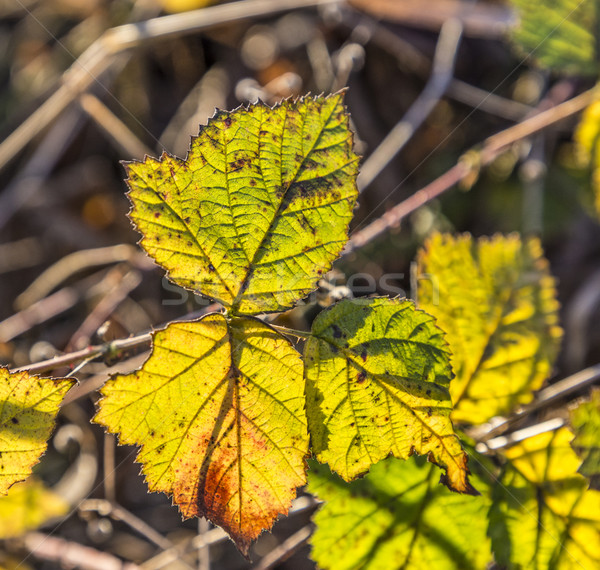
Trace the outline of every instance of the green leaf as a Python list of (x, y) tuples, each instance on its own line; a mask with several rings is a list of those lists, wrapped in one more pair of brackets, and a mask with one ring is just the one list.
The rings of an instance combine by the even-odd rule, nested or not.
[(66, 515), (69, 509), (68, 503), (58, 495), (49, 489), (40, 481), (33, 477), (24, 482), (18, 483), (11, 487), (6, 496), (0, 497), (0, 539), (16, 537), (26, 532), (37, 528), (49, 520)]
[(250, 315), (289, 308), (313, 289), (321, 274), (327, 272), (347, 241), (347, 231), (357, 194), (355, 182), (358, 160), (352, 149), (352, 137), (343, 103), (343, 92), (330, 96), (287, 101), (270, 108), (261, 103), (230, 112), (218, 112), (193, 142), (186, 161), (164, 154), (160, 161), (149, 157), (142, 163), (127, 163), (129, 197), (133, 205), (130, 217), (142, 234), (141, 245), (168, 273), (173, 282), (219, 301), (233, 313)]
[(517, 405), (529, 402), (551, 372), (559, 348), (561, 333), (558, 322), (555, 286), (538, 239), (530, 239), (523, 243), (517, 235), (482, 238), (475, 241), (467, 234), (456, 237), (435, 234), (418, 254), (418, 303), (421, 308), (435, 316), (439, 325), (446, 333), (452, 353), (452, 365), (456, 375), (450, 387), (454, 408), (452, 414), (453, 421), (475, 424), (483, 423), (494, 416), (510, 412)]
[(263, 530), (270, 528), (278, 515), (287, 513), (298, 486), (305, 483), (305, 456), (309, 450), (304, 403), (304, 386), (301, 357), (288, 341), (259, 320), (246, 318), (226, 319), (222, 314), (211, 314), (198, 321), (173, 323), (154, 334), (152, 354), (140, 370), (131, 374), (114, 376), (104, 387), (95, 421), (104, 425), (111, 432), (120, 434), (120, 444), (141, 445), (137, 458), (151, 490), (172, 494), (184, 517), (205, 516), (230, 534), (242, 552), (246, 554), (250, 544)]
[(305, 344), (305, 369), (308, 419), (313, 449), (319, 461), (326, 462), (347, 481), (367, 472), (372, 465), (391, 454), (399, 458), (407, 458), (413, 453), (426, 454), (447, 471), (444, 481), (452, 490), (469, 493), (475, 492), (468, 481), (467, 458), (453, 429), (449, 418), (451, 405), (448, 387), (452, 376), (448, 349), (441, 330), (436, 327), (431, 316), (415, 309), (412, 301), (384, 298), (344, 300), (321, 312), (314, 321), (311, 336)]
[[(481, 570), (491, 560), (490, 544), (486, 536), (487, 516), (489, 501), (485, 496), (474, 497), (455, 494), (437, 484), (437, 470), (419, 457), (403, 462), (390, 458), (374, 465), (366, 477), (348, 484), (330, 472), (326, 466), (311, 463), (308, 490), (326, 502), (313, 518), (317, 528), (311, 540), (313, 548), (312, 557), (323, 570), (393, 569), (430, 570)], [(486, 488), (484, 482), (478, 479), (477, 486), (481, 489)]]
[(517, 11), (519, 22), (513, 33), (513, 39), (518, 44), (523, 55), (533, 57), (541, 66), (569, 74), (598, 75), (597, 35), (598, 7), (598, 0), (547, 0), (541, 4), (530, 0), (511, 0)]
[(582, 402), (570, 411), (570, 424), (576, 436), (571, 443), (572, 447), (579, 457), (583, 460), (578, 472), (590, 480), (590, 487), (600, 490), (600, 389), (595, 389), (592, 393), (590, 401)]
[(565, 427), (554, 433), (544, 433), (528, 439), (505, 451), (509, 463), (494, 490), (489, 532), (497, 562), (510, 568), (531, 568), (564, 570), (600, 567), (600, 492), (587, 489), (587, 481), (576, 472), (580, 462), (569, 445), (572, 435)]
[(0, 495), (5, 495), (14, 483), (24, 480), (31, 474), (32, 468), (44, 453), (47, 447), (47, 443), (55, 424), (55, 419), (62, 401), (66, 393), (75, 382), (75, 379), (56, 379), (33, 376), (26, 372), (10, 373), (7, 369), (0, 367)]
[(594, 192), (596, 213), (600, 218), (600, 145), (598, 144), (600, 135), (600, 101), (596, 101), (587, 107), (575, 132), (574, 136), (579, 153), (580, 160), (585, 164), (590, 164), (592, 169), (592, 184)]

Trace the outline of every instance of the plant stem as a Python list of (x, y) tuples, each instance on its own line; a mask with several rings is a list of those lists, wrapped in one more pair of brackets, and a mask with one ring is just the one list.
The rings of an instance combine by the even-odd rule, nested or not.
[(473, 149), (464, 154), (455, 166), (414, 194), (391, 209), (382, 216), (351, 236), (342, 255), (345, 256), (357, 250), (400, 223), (402, 219), (433, 199), (441, 195), (469, 175), (477, 172), (480, 167), (488, 165), (509, 146), (584, 109), (598, 96), (598, 88), (594, 87), (575, 97), (545, 111), (539, 113), (486, 139), (481, 150)]
[(310, 331), (302, 331), (281, 326), (270, 323), (269, 322), (269, 326), (273, 328), (282, 334), (295, 336), (299, 338), (307, 338), (311, 335)]

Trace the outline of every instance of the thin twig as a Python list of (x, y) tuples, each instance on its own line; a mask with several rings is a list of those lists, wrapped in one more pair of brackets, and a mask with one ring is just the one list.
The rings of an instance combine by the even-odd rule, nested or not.
[(76, 567), (85, 570), (137, 570), (141, 568), (134, 563), (124, 562), (112, 555), (80, 544), (40, 533), (34, 532), (26, 534), (23, 541), (26, 549), (37, 558), (58, 563), (61, 567), (70, 568)]
[(115, 464), (116, 444), (116, 438), (113, 434), (105, 432), (104, 435), (103, 458), (103, 483), (105, 498), (112, 504), (116, 503), (116, 468)]
[(40, 131), (46, 127), (76, 99), (90, 87), (111, 65), (115, 56), (127, 50), (144, 45), (149, 42), (198, 32), (224, 24), (306, 7), (337, 3), (341, 0), (239, 0), (241, 1), (151, 19), (143, 22), (127, 24), (109, 29), (82, 54), (63, 75), (62, 83), (58, 89), (0, 144), (0, 169), (19, 153)]
[[(152, 332), (147, 332), (127, 338), (119, 339), (97, 345), (87, 347), (81, 350), (65, 354), (32, 364), (27, 365), (10, 370), (14, 373), (16, 372), (27, 371), (31, 373), (41, 373), (77, 362), (81, 360), (108, 355), (114, 355), (132, 348), (150, 344), (152, 339)], [(206, 307), (183, 316), (175, 321), (184, 321), (197, 319), (207, 313), (218, 310), (219, 305), (213, 303)]]
[(413, 27), (437, 31), (441, 28), (448, 19), (455, 18), (460, 20), (465, 29), (465, 34), (470, 36), (487, 38), (503, 37), (506, 33), (518, 20), (514, 10), (507, 6), (490, 3), (466, 3), (461, 0), (430, 0), (426, 2), (389, 0), (350, 0), (350, 5), (357, 9), (364, 10), (377, 18)]
[(63, 406), (82, 398), (100, 389), (110, 377), (113, 374), (124, 374), (139, 369), (148, 358), (150, 351), (145, 351), (135, 356), (121, 361), (98, 374), (86, 378), (69, 390), (64, 399), (62, 405)]
[(110, 109), (95, 96), (84, 92), (80, 97), (79, 101), (82, 108), (94, 121), (101, 130), (108, 135), (125, 154), (134, 158), (141, 159), (146, 155), (152, 155), (153, 151), (141, 141), (118, 117), (114, 115)]
[(557, 417), (533, 425), (511, 433), (505, 436), (500, 436), (487, 441), (478, 443), (475, 448), (478, 453), (485, 453), (507, 447), (524, 440), (549, 431), (557, 430), (565, 425), (565, 419)]
[[(85, 123), (80, 110), (76, 108), (71, 108), (64, 115), (62, 121), (56, 124), (47, 132), (30, 159), (20, 171), (18, 176), (5, 187), (0, 195), (0, 230), (4, 227), (12, 217), (16, 213), (26, 204), (32, 201), (45, 187), (47, 178), (54, 168), (71, 142), (77, 135), (80, 129)], [(40, 131), (34, 131), (31, 135), (32, 137), (38, 135)], [(4, 142), (0, 144), (0, 149), (4, 146)]]
[(289, 335), (294, 336), (300, 338), (307, 338), (311, 336), (311, 331), (302, 331), (294, 329), (289, 328), (271, 323), (268, 323), (270, 327), (275, 329), (279, 332), (285, 335)]
[(554, 383), (538, 392), (536, 399), (532, 402), (522, 407), (509, 417), (498, 422), (492, 422), (487, 426), (473, 430), (472, 436), (481, 442), (485, 442), (498, 435), (506, 432), (517, 422), (533, 413), (545, 408), (559, 400), (573, 393), (588, 387), (600, 380), (600, 364), (596, 364)]
[(462, 34), (462, 26), (458, 20), (450, 19), (442, 26), (436, 48), (431, 76), (420, 95), (407, 112), (401, 121), (397, 123), (380, 144), (364, 163), (357, 179), (357, 185), (360, 193), (369, 185), (405, 145), (430, 114), (443, 96), (453, 75), (457, 50)]
[(300, 529), (290, 536), (279, 545), (260, 560), (253, 568), (253, 570), (269, 570), (273, 568), (278, 564), (293, 555), (299, 549), (306, 544), (312, 533), (312, 525), (308, 524)]
[(382, 216), (361, 230), (352, 235), (342, 255), (347, 255), (370, 242), (393, 227), (399, 224), (402, 219), (433, 199), (444, 193), (478, 168), (489, 164), (504, 150), (511, 145), (580, 111), (590, 104), (598, 95), (598, 88), (592, 88), (576, 97), (540, 113), (485, 140), (481, 151), (473, 150), (466, 152), (458, 163), (438, 178), (388, 211)]
[(85, 499), (79, 506), (79, 511), (96, 511), (102, 516), (109, 516), (116, 520), (122, 521), (128, 525), (142, 536), (160, 548), (166, 550), (175, 547), (174, 543), (155, 530), (155, 529), (129, 511), (118, 504), (104, 499)]
[(15, 304), (19, 309), (23, 309), (42, 299), (59, 285), (78, 272), (94, 267), (127, 261), (138, 267), (151, 267), (152, 263), (149, 259), (139, 248), (129, 244), (118, 244), (113, 246), (82, 250), (66, 255), (49, 267), (41, 274), (17, 297)]
[[(202, 548), (198, 549), (197, 556), (198, 554), (198, 562), (197, 566), (198, 570), (210, 570), (211, 565), (210, 562), (210, 549), (208, 544)], [(198, 518), (198, 535), (202, 536), (210, 531), (210, 523), (204, 516)]]
[[(145, 570), (159, 570), (177, 560), (182, 556), (198, 549), (226, 540), (229, 536), (220, 528), (215, 528), (202, 535), (197, 535), (193, 538), (171, 549), (165, 551), (144, 562), (140, 567)], [(311, 496), (302, 496), (294, 500), (287, 516), (292, 516), (310, 509), (316, 508), (320, 502)]]
[(86, 317), (83, 322), (72, 336), (67, 346), (67, 350), (82, 348), (87, 345), (94, 334), (131, 292), (138, 287), (142, 280), (141, 272), (134, 269), (123, 275), (119, 273), (120, 278), (114, 286), (110, 288), (93, 309)]
[(470, 84), (455, 78), (454, 78), (448, 87), (446, 95), (454, 100), (469, 106), (480, 111), (482, 111), (513, 121), (520, 121), (526, 116), (534, 110), (531, 106), (503, 97)]
[(54, 357), (50, 359), (16, 368), (10, 371), (14, 373), (16, 372), (27, 371), (31, 373), (39, 373), (44, 372), (64, 366), (83, 360), (110, 354), (118, 353), (131, 348), (146, 345), (150, 343), (152, 338), (152, 333), (148, 332), (139, 335), (123, 339), (119, 339), (98, 345), (90, 346), (81, 350)]
[(143, 570), (159, 570), (172, 563), (181, 559), (182, 556), (199, 549), (208, 547), (208, 546), (225, 540), (229, 537), (226, 532), (220, 528), (214, 528), (206, 533), (197, 535), (192, 539), (174, 547), (164, 551), (141, 564), (140, 568)]

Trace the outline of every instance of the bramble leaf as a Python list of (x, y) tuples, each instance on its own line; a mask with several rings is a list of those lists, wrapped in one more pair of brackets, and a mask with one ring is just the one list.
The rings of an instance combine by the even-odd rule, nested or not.
[(474, 242), (468, 234), (455, 237), (435, 233), (418, 256), (418, 306), (435, 316), (439, 325), (446, 333), (452, 353), (452, 365), (456, 375), (450, 387), (454, 408), (452, 412), (453, 421), (480, 424), (494, 416), (509, 412), (518, 404), (528, 403), (550, 373), (558, 352), (561, 334), (558, 322), (555, 286), (537, 238), (523, 243), (517, 235), (482, 238)]
[(61, 497), (48, 488), (38, 479), (31, 477), (27, 481), (18, 483), (11, 487), (6, 496), (0, 497), (0, 539), (4, 539), (18, 536), (27, 531), (36, 529), (50, 519), (68, 514), (69, 504)]
[(577, 471), (590, 480), (590, 487), (600, 490), (600, 389), (595, 389), (592, 393), (590, 400), (582, 403), (570, 411), (570, 424), (575, 435), (571, 443), (572, 447), (583, 462)]
[[(374, 465), (366, 476), (349, 484), (330, 472), (328, 467), (312, 462), (308, 475), (309, 490), (325, 502), (313, 519), (317, 527), (311, 541), (313, 548), (312, 557), (323, 570), (345, 570), (402, 568), (435, 570), (478, 570), (485, 567), (491, 558), (490, 546), (486, 533), (489, 500), (486, 496), (474, 497), (458, 495), (437, 484), (436, 468), (419, 458), (413, 458), (404, 462), (389, 458)], [(477, 478), (477, 488), (484, 489), (485, 483)]]
[(368, 471), (371, 466), (391, 454), (406, 459), (413, 453), (429, 454), (431, 460), (447, 470), (443, 480), (453, 490), (466, 493), (476, 493), (468, 481), (467, 458), (453, 429), (449, 418), (451, 405), (448, 387), (452, 375), (449, 352), (441, 330), (436, 327), (431, 316), (415, 309), (412, 301), (386, 298), (343, 300), (321, 312), (313, 323), (311, 336), (305, 344), (305, 368), (307, 403), (307, 414), (313, 449), (319, 461), (326, 463), (345, 480), (349, 481)]
[(33, 376), (26, 372), (10, 373), (7, 369), (0, 367), (0, 495), (5, 495), (14, 483), (24, 480), (31, 474), (32, 468), (44, 453), (47, 447), (47, 443), (55, 424), (55, 419), (62, 401), (66, 393), (75, 382), (75, 379), (56, 379)]
[(596, 37), (597, 33), (598, 3), (594, 0), (548, 0), (542, 4), (525, 0), (511, 0), (517, 11), (519, 22), (513, 32), (513, 38), (519, 46), (524, 55), (533, 57), (541, 66), (569, 74), (597, 75), (598, 71), (598, 59)]
[(305, 458), (308, 448), (301, 358), (288, 341), (262, 322), (251, 318), (226, 319), (222, 314), (211, 314), (198, 321), (173, 323), (154, 334), (152, 354), (140, 370), (131, 374), (114, 376), (104, 387), (95, 421), (104, 425), (109, 431), (120, 435), (120, 443), (140, 445), (141, 449), (137, 457), (151, 491), (161, 491), (172, 494), (184, 517), (205, 516), (230, 534), (241, 551), (246, 555), (251, 542), (265, 529), (269, 529), (278, 515), (287, 513), (298, 486), (305, 483)]
[(328, 271), (347, 240), (347, 231), (357, 194), (355, 182), (358, 160), (352, 149), (352, 137), (343, 103), (343, 92), (328, 97), (306, 98), (295, 101), (286, 100), (272, 109), (261, 103), (230, 112), (218, 112), (194, 140), (186, 160), (163, 154), (161, 160), (146, 158), (144, 163), (132, 162), (126, 164), (132, 209), (129, 216), (142, 234), (141, 245), (168, 273), (173, 282), (219, 301), (233, 313), (250, 315), (289, 308), (314, 288), (319, 276)]
[(594, 192), (596, 213), (600, 218), (600, 147), (599, 143), (600, 131), (600, 101), (596, 101), (586, 108), (574, 134), (574, 138), (577, 144), (579, 157), (584, 164), (590, 164), (592, 171), (592, 184)]
[(554, 433), (544, 433), (528, 439), (504, 452), (509, 461), (499, 482), (494, 489), (493, 503), (490, 513), (489, 533), (497, 562), (510, 568), (547, 568), (559, 570), (600, 567), (600, 492), (587, 489), (587, 481), (575, 471), (581, 463), (569, 445), (572, 435), (565, 427)]

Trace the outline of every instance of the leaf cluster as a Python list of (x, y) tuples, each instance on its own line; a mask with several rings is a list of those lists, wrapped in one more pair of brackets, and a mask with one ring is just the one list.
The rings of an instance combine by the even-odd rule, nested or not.
[[(126, 164), (132, 221), (142, 235), (141, 246), (163, 268), (174, 283), (210, 298), (222, 308), (197, 320), (172, 323), (152, 333), (152, 353), (139, 371), (113, 376), (102, 389), (95, 421), (119, 436), (120, 444), (136, 445), (149, 490), (168, 493), (185, 517), (204, 516), (227, 531), (246, 557), (253, 541), (289, 510), (297, 488), (306, 485), (325, 503), (314, 519), (313, 556), (322, 568), (390, 568), (390, 559), (397, 568), (481, 568), (494, 559), (508, 568), (572, 568), (600, 563), (600, 493), (590, 488), (584, 476), (597, 477), (597, 397), (573, 411), (572, 424), (579, 432), (571, 447), (572, 434), (567, 428), (526, 438), (488, 459), (467, 433), (530, 402), (552, 371), (560, 343), (555, 286), (538, 239), (521, 240), (517, 235), (480, 238), (434, 234), (417, 256), (418, 303), (398, 298), (345, 299), (326, 308), (315, 318), (310, 331), (291, 331), (271, 325), (271, 316), (295, 306), (314, 289), (344, 248), (357, 197), (356, 180), (358, 164), (341, 92), (327, 97), (307, 97), (270, 107), (261, 103), (231, 112), (219, 111), (194, 140), (185, 161), (169, 155)], [(4, 444), (0, 457), (1, 492), (27, 477), (44, 450), (60, 403), (73, 381), (45, 379), (1, 369), (3, 388), (0, 422)], [(65, 508), (49, 501), (49, 517)], [(15, 493), (38, 493), (37, 488), (15, 487)], [(302, 336), (301, 353), (290, 338)]]

